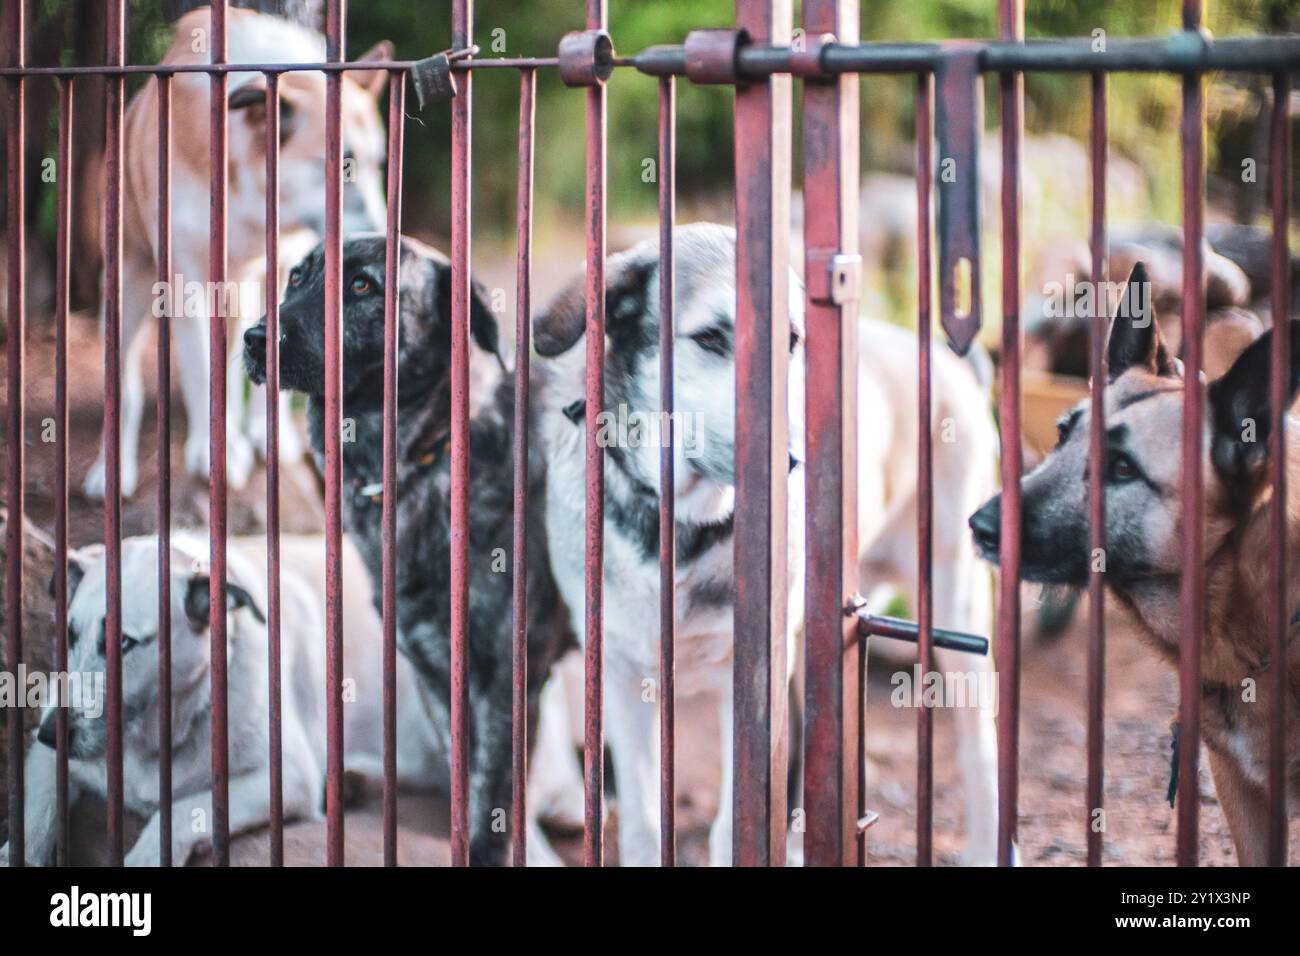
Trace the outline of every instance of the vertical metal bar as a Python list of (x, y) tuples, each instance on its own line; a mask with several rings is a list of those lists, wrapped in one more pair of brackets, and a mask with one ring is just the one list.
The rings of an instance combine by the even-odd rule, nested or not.
[[(1204, 292), (1203, 233), (1204, 209), (1204, 116), (1203, 77), (1197, 72), (1184, 76), (1181, 139), (1183, 162), (1183, 326), (1185, 387), (1182, 426), (1183, 574), (1181, 579), (1180, 612), (1182, 632), (1179, 666), (1180, 705), (1179, 710), (1179, 745), (1177, 859), (1180, 866), (1196, 866), (1198, 858), (1198, 777), (1200, 736), (1201, 652), (1204, 623), (1204, 509), (1202, 461), (1203, 457), (1204, 389), (1198, 386), (1203, 365)], [(1201, 0), (1183, 0), (1183, 28), (1193, 30), (1201, 27)]]
[(406, 72), (395, 70), (389, 73), (387, 200), (388, 215), (386, 240), (383, 429), (383, 472), (382, 523), (383, 723), (383, 821), (384, 866), (397, 866), (397, 722), (396, 718), (397, 614), (397, 434), (401, 227), (402, 170), (404, 136)]
[[(1020, 623), (1021, 477), (1022, 467), (1020, 371), (1021, 341), (1019, 317), (1020, 285), (1020, 165), (1023, 107), (1023, 77), (1019, 73), (1000, 75), (1002, 159), (1001, 215), (1002, 219), (1001, 356), (1003, 381), (1000, 399), (1002, 508), (1001, 515), (1000, 595), (998, 629), (999, 706), (998, 711), (999, 800), (998, 861), (1001, 866), (1011, 866), (1018, 822), (1020, 661), (1019, 656)], [(1024, 34), (1023, 0), (999, 0), (999, 17), (1002, 40), (1022, 42)]]
[[(838, 289), (834, 268), (839, 258), (858, 254), (858, 75), (841, 74), (827, 80), (808, 78), (804, 80), (802, 108), (806, 349), (806, 575), (805, 670), (806, 694), (804, 810), (806, 862), (813, 866), (854, 865), (866, 843), (859, 840), (857, 715), (859, 708), (858, 659), (865, 642), (857, 638), (856, 618), (845, 613), (857, 588), (857, 290)], [(840, 44), (858, 41), (858, 6), (848, 0), (803, 0), (803, 30), (810, 39), (832, 34)]]
[[(1090, 232), (1091, 272), (1096, 310), (1090, 330), (1091, 425), (1089, 439), (1089, 457), (1093, 474), (1100, 474), (1105, 453), (1105, 350), (1108, 327), (1106, 288), (1108, 269), (1106, 214), (1107, 126), (1106, 74), (1099, 71), (1091, 74), (1091, 124), (1090, 135), (1091, 217)], [(1104, 838), (1104, 746), (1105, 614), (1104, 566), (1094, 558), (1105, 550), (1104, 484), (1100, 481), (1089, 482), (1090, 552), (1094, 556), (1088, 591), (1089, 615), (1087, 769), (1087, 802), (1085, 817), (1088, 866), (1101, 866)]]
[[(584, 865), (601, 867), (603, 858), (602, 810), (603, 794), (603, 521), (604, 453), (598, 436), (604, 407), (604, 340), (605, 320), (604, 263), (606, 248), (606, 89), (602, 82), (588, 88), (586, 115), (586, 420), (586, 522), (585, 537), (586, 575), (584, 699), (584, 754), (585, 784)], [(608, 23), (607, 0), (586, 0), (587, 29), (605, 29)]]
[[(326, 780), (327, 860), (329, 866), (344, 865), (343, 769), (344, 733), (342, 691), (343, 669), (342, 571), (341, 566), (342, 512), (342, 238), (342, 73), (333, 72), (326, 75), (325, 317), (325, 406), (326, 614), (327, 761)], [(338, 62), (344, 60), (345, 0), (328, 0), (326, 13), (327, 61)]]
[[(58, 179), (55, 300), (56, 358), (56, 504), (55, 527), (55, 668), (60, 674), (68, 671), (68, 637), (67, 618), (68, 596), (67, 560), (68, 542), (68, 379), (67, 374), (72, 190), (72, 141), (74, 94), (74, 79), (69, 77), (62, 79), (57, 170)], [(56, 711), (56, 862), (60, 867), (68, 864), (69, 835), (68, 742), (67, 708), (61, 705)]]
[[(468, 594), (468, 483), (469, 479), (468, 398), (471, 216), (470, 195), (472, 132), (472, 73), (466, 71), (460, 78), (460, 88), (452, 103), (452, 278), (451, 301), (452, 321), (451, 406), (451, 605), (450, 614), (451, 636), (451, 860), (453, 865), (468, 866), (469, 854), (467, 614)], [(452, 0), (452, 47), (462, 50), (471, 43), (473, 27), (473, 0)]]
[[(786, 403), (789, 355), (789, 212), (792, 129), (791, 78), (773, 74), (769, 79), (738, 87), (735, 94), (736, 271), (736, 492), (735, 527), (733, 859), (740, 866), (783, 865), (785, 856), (786, 772), (788, 751), (786, 650), (788, 421)], [(792, 7), (790, 0), (736, 0), (736, 23), (755, 43), (787, 44), (791, 37)]]
[(674, 373), (673, 354), (675, 326), (674, 294), (675, 286), (673, 243), (676, 209), (676, 101), (675, 76), (660, 77), (658, 129), (659, 282), (660, 409), (665, 432), (660, 436), (659, 567), (660, 571), (660, 721), (661, 755), (660, 777), (661, 867), (676, 866), (675, 823), (675, 702), (674, 669), (675, 617), (675, 543)]
[(265, 250), (265, 308), (267, 332), (266, 371), (266, 499), (268, 672), (268, 724), (269, 734), (270, 866), (280, 867), (284, 863), (283, 811), (282, 701), (280, 497), (279, 342), (279, 160), (280, 122), (279, 73), (266, 74), (266, 118), (265, 141), (266, 163)]
[[(159, 473), (157, 495), (158, 527), (158, 591), (159, 771), (160, 866), (169, 867), (172, 863), (171, 587), (170, 583), (171, 469), (170, 454), (171, 324), (170, 305), (173, 296), (167, 295), (159, 311), (157, 333), (157, 414), (156, 433)], [(171, 283), (171, 240), (172, 76), (164, 74), (155, 77), (158, 106), (158, 222), (157, 245), (158, 280), (167, 289)]]
[[(23, 630), (22, 607), (24, 500), (23, 480), (25, 441), (24, 427), (25, 399), (24, 341), (25, 337), (25, 78), (19, 76), (8, 79), (9, 125), (7, 132), (8, 304), (7, 353), (8, 406), (7, 437), (9, 448), (7, 486), (9, 517), (7, 528), (8, 561), (6, 582), (7, 658), (15, 673), (22, 659)], [(24, 781), (23, 777), (24, 729), (20, 713), (11, 714), (7, 724), (9, 807), (10, 865), (22, 866), (24, 862)], [(24, 67), (25, 28), (24, 3), (11, 3), (9, 25), (15, 52), (14, 66)]]
[(1271, 685), (1269, 689), (1269, 866), (1286, 866), (1288, 835), (1286, 757), (1287, 642), (1289, 635), (1287, 544), (1286, 420), (1291, 392), (1291, 337), (1290, 314), (1291, 275), (1288, 233), (1291, 196), (1291, 135), (1289, 122), (1290, 78), (1285, 72), (1275, 75), (1271, 129), (1270, 158), (1272, 217), (1272, 278), (1271, 293), (1274, 336), (1271, 372), (1271, 413), (1273, 417), (1269, 451), (1273, 491), (1270, 512), (1270, 529)]
[[(210, 177), (209, 235), (209, 288), (218, 292), (208, 297), (216, 312), (210, 316), (210, 439), (209, 516), (210, 538), (209, 619), (210, 628), (213, 862), (218, 866), (229, 866), (229, 809), (226, 590), (227, 485), (226, 476), (226, 403), (227, 327), (225, 284), (226, 280), (227, 142), (227, 77), (223, 72), (210, 75), (209, 155)], [(224, 63), (226, 59), (226, 0), (215, 0), (211, 7), (211, 62)]]
[(514, 419), (514, 483), (512, 595), (514, 625), (512, 648), (512, 853), (514, 866), (523, 868), (527, 864), (526, 789), (527, 763), (527, 566), (526, 512), (528, 492), (528, 401), (530, 390), (530, 339), (532, 220), (536, 73), (531, 67), (520, 71), (518, 158), (516, 297), (516, 357)]
[[(107, 716), (107, 829), (109, 863), (121, 866), (124, 854), (121, 627), (122, 623), (121, 530), (121, 466), (120, 443), (121, 384), (120, 373), (122, 306), (122, 210), (124, 77), (120, 75), (106, 77), (106, 136), (105, 159), (106, 181), (104, 269), (105, 281), (105, 393), (104, 432), (106, 475), (104, 508), (105, 524), (107, 606), (105, 623)], [(124, 64), (125, 12), (123, 0), (109, 4), (107, 59), (110, 65)]]
[[(916, 138), (918, 298), (918, 469), (917, 536), (918, 578), (917, 610), (918, 632), (918, 661), (923, 676), (929, 672), (933, 663), (932, 604), (932, 529), (933, 507), (932, 420), (931, 384), (932, 288), (933, 84), (932, 74), (923, 73), (916, 78)], [(917, 709), (917, 866), (932, 865), (933, 796), (933, 714), (923, 694), (922, 706)]]

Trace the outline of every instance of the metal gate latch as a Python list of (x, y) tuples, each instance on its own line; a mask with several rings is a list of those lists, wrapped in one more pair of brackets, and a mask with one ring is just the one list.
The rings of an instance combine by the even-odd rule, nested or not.
[(812, 249), (807, 252), (805, 273), (810, 298), (814, 303), (840, 305), (857, 301), (860, 296), (862, 261), (860, 254), (848, 254), (826, 249)]

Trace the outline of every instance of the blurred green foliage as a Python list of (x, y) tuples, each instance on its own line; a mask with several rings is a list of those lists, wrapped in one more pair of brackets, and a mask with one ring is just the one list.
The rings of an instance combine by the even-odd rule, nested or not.
[[(1178, 213), (1178, 81), (1167, 77), (1117, 76), (1111, 82), (1110, 125), (1113, 147), (1143, 168), (1153, 188), (1153, 209), (1174, 219)], [(479, 71), (474, 78), (474, 210), (476, 234), (488, 242), (512, 236), (516, 182), (517, 76), (513, 71)], [(612, 218), (644, 218), (653, 213), (657, 189), (648, 163), (656, 154), (657, 83), (630, 70), (620, 70), (610, 83), (608, 175)], [(536, 196), (539, 228), (578, 217), (583, 195), (584, 96), (564, 88), (552, 71), (543, 71), (538, 82)], [(726, 213), (732, 172), (732, 109), (728, 90), (679, 84), (679, 188), (683, 205)], [(408, 99), (404, 224), (410, 231), (445, 235), (449, 221), (449, 109), (441, 104), (417, 114), (413, 96)], [(1104, 29), (1108, 37), (1161, 35), (1179, 26), (1180, 0), (1035, 0), (1027, 5), (1027, 34), (1032, 37), (1080, 36)], [(484, 0), (476, 4), (475, 36), (484, 56), (553, 55), (561, 35), (583, 25), (584, 5), (573, 0)], [(873, 0), (863, 4), (862, 38), (901, 41), (993, 36), (996, 31), (996, 0)], [(394, 40), (399, 58), (419, 58), (450, 44), (450, 0), (416, 4), (406, 0), (355, 0), (348, 9), (348, 53), (354, 57), (382, 38)], [(734, 0), (611, 0), (610, 29), (621, 54), (655, 44), (679, 42), (694, 27), (726, 26), (733, 18)], [(863, 167), (906, 172), (912, 160), (913, 85), (909, 78), (869, 77), (862, 84)], [(1083, 139), (1088, 131), (1087, 79), (1069, 75), (1027, 78), (1026, 120), (1029, 132), (1060, 131)], [(1296, 26), (1300, 0), (1209, 0), (1208, 28), (1216, 35), (1263, 33)], [(161, 55), (169, 38), (161, 0), (130, 0), (129, 56), (133, 63), (153, 62)], [(88, 9), (74, 0), (37, 0), (37, 19)], [(989, 123), (996, 123), (996, 82), (987, 83)]]

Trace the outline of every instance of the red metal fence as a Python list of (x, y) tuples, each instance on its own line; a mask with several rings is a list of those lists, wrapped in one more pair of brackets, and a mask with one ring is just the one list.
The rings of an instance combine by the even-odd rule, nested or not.
[[(953, 345), (963, 351), (980, 328), (978, 142), (982, 131), (982, 76), (998, 78), (1002, 160), (1002, 543), (998, 654), (999, 862), (1009, 864), (1018, 821), (1020, 446), (1020, 148), (1024, 73), (1032, 70), (1089, 73), (1092, 93), (1090, 242), (1095, 283), (1106, 280), (1106, 76), (1113, 72), (1174, 72), (1183, 78), (1184, 336), (1187, 380), (1196, 381), (1203, 362), (1204, 74), (1225, 69), (1272, 75), (1273, 322), (1279, 342), (1286, 343), (1288, 288), (1289, 72), (1300, 66), (1300, 38), (1210, 39), (1202, 30), (1200, 0), (1183, 0), (1183, 30), (1165, 39), (1112, 39), (1103, 55), (1087, 39), (1025, 42), (1019, 0), (999, 0), (1000, 40), (986, 42), (859, 44), (857, 3), (805, 0), (800, 38), (793, 39), (791, 0), (737, 0), (736, 30), (693, 31), (682, 44), (616, 56), (607, 33), (606, 0), (586, 2), (585, 30), (568, 35), (557, 57), (478, 60), (473, 46), (473, 0), (453, 0), (452, 50), (421, 61), (344, 63), (345, 2), (327, 0), (327, 63), (226, 64), (226, 0), (213, 0), (210, 65), (126, 65), (124, 0), (110, 2), (105, 66), (28, 66), (24, 60), (24, 4), (5, 0), (15, 60), (2, 68), (11, 112), (7, 136), (8, 257), (8, 661), (22, 661), (22, 490), (24, 489), (24, 111), (28, 83), (60, 82), (59, 157), (71, 156), (76, 77), (101, 73), (107, 79), (105, 435), (107, 436), (108, 835), (112, 862), (122, 863), (121, 466), (119, 459), (123, 106), (125, 77), (138, 72), (159, 78), (159, 279), (169, 280), (172, 76), (186, 71), (211, 77), (211, 277), (225, 279), (227, 74), (260, 71), (267, 77), (267, 274), (277, 270), (278, 78), (287, 71), (323, 71), (327, 78), (325, 497), (327, 546), (328, 863), (344, 863), (341, 579), (341, 108), (343, 70), (381, 69), (389, 75), (386, 353), (384, 362), (384, 484), (396, 479), (397, 238), (400, 232), (403, 101), (408, 74), (424, 97), (450, 99), (452, 113), (452, 862), (468, 863), (466, 610), (468, 598), (468, 333), (470, 304), (472, 75), (479, 68), (519, 72), (518, 395), (528, 389), (533, 122), (537, 70), (557, 68), (567, 84), (587, 88), (587, 586), (586, 586), (585, 774), (587, 865), (601, 865), (603, 449), (596, 438), (603, 403), (606, 80), (615, 68), (658, 78), (662, 406), (672, 412), (675, 79), (734, 86), (737, 230), (734, 861), (740, 865), (782, 864), (786, 850), (786, 401), (789, 322), (787, 299), (793, 78), (802, 79), (805, 278), (807, 280), (806, 860), (811, 864), (863, 864), (870, 816), (865, 812), (862, 689), (870, 634), (916, 639), (920, 661), (927, 664), (934, 645), (972, 646), (964, 636), (940, 631), (931, 622), (932, 497), (929, 421), (933, 209), (937, 205), (939, 318)], [(920, 586), (916, 626), (865, 615), (857, 598), (855, 407), (859, 76), (882, 73), (916, 76), (920, 428), (918, 536)], [(226, 687), (226, 332), (220, 321), (211, 326), (211, 594), (213, 852), (219, 865), (229, 863)], [(1203, 617), (1202, 391), (1187, 388), (1183, 430), (1183, 500), (1188, 501), (1183, 575), (1179, 785), (1185, 795), (1196, 793)], [(525, 406), (516, 404), (513, 862), (525, 862)], [(393, 496), (384, 496), (382, 606), (384, 631), (384, 862), (396, 863), (396, 518)], [(673, 505), (671, 494), (661, 499), (662, 863), (674, 864)], [(56, 517), (57, 568), (67, 567), (67, 321), (71, 176), (63, 175), (57, 191), (56, 395), (59, 444)], [(1099, 865), (1103, 833), (1088, 823), (1102, 805), (1104, 601), (1100, 571), (1091, 574), (1088, 660), (1088, 781), (1078, 823), (1087, 829), (1088, 863)], [(268, 462), (272, 863), (283, 863), (283, 813), (280, 781), (279, 482), (275, 455)], [(1269, 762), (1270, 861), (1285, 862), (1285, 714), (1282, 693), (1272, 694)], [(167, 455), (159, 456), (159, 686), (170, 697), (169, 474)], [(1287, 625), (1283, 495), (1273, 497), (1271, 639), (1275, 661), (1284, 659)], [(932, 862), (932, 713), (918, 709), (918, 864)], [(1284, 488), (1285, 344), (1273, 350), (1274, 487)], [(1092, 328), (1092, 462), (1101, 461), (1105, 315)], [(14, 866), (23, 863), (23, 761), (11, 756), (8, 813)], [(158, 322), (158, 442), (169, 441), (169, 316)], [(161, 707), (162, 860), (169, 865), (171, 800), (169, 707)], [(66, 715), (58, 714), (58, 861), (68, 859)], [(1198, 801), (1178, 801), (1178, 862), (1197, 863)], [(267, 283), (268, 386), (279, 382), (276, 287)], [(57, 666), (67, 668), (67, 577), (56, 577)], [(951, 184), (933, 178), (934, 140), (963, 172)], [(1092, 548), (1104, 545), (1100, 482), (1089, 491)], [(22, 754), (22, 721), (9, 721), (9, 754)], [(673, 453), (661, 454), (661, 487), (673, 487)], [(280, 428), (276, 401), (267, 401), (269, 448)]]

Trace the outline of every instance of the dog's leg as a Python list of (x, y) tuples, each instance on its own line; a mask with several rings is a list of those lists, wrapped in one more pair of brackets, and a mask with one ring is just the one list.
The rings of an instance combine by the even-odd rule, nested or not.
[[(187, 416), (187, 436), (185, 444), (185, 465), (189, 474), (206, 479), (210, 470), (209, 421), (210, 357), (209, 320), (206, 301), (200, 303), (197, 296), (194, 302), (186, 301), (186, 314), (172, 321), (177, 376), (181, 388)], [(183, 275), (206, 276), (206, 266), (195, 263), (179, 263)]]
[[(150, 265), (140, 262), (139, 257), (127, 255), (123, 260), (121, 310), (121, 355), (120, 479), (122, 496), (130, 497), (138, 487), (138, 457), (139, 435), (143, 412), (144, 394), (141, 370), (142, 349), (146, 343), (138, 334), (148, 315), (159, 311), (151, 294), (153, 279)], [(83, 492), (90, 499), (103, 499), (106, 487), (106, 454), (102, 435), (99, 456), (83, 482)]]
[(527, 808), (529, 817), (572, 829), (581, 829), (584, 819), (584, 791), (581, 765), (570, 742), (568, 704), (562, 681), (553, 675), (540, 694), (540, 711), (535, 749), (530, 759)]
[(503, 866), (507, 861), (509, 811), (512, 795), (511, 775), (512, 761), (511, 707), (512, 701), (509, 669), (502, 677), (488, 686), (470, 691), (474, 723), (470, 770), (470, 863), (475, 866)]
[(728, 678), (725, 690), (719, 693), (719, 712), (721, 779), (717, 812), (710, 828), (709, 843), (709, 866), (719, 867), (732, 866), (733, 825), (734, 707), (731, 682)]
[[(26, 864), (34, 866), (52, 865), (56, 831), (56, 807), (57, 759), (55, 749), (40, 743), (34, 743), (26, 758), (24, 772), (25, 783), (24, 788), (24, 853)], [(9, 865), (10, 846), (0, 847), (0, 867)], [(69, 774), (69, 801), (74, 800), (74, 782)]]
[[(935, 652), (935, 664), (942, 673), (959, 675), (965, 687), (975, 687), (978, 699), (952, 708), (956, 726), (958, 761), (962, 772), (967, 812), (967, 843), (961, 859), (966, 866), (996, 866), (998, 805), (995, 671), (992, 650), (987, 656), (940, 650)], [(991, 637), (991, 584), (968, 547), (960, 547), (945, 560), (935, 562), (932, 595), (935, 624)]]
[[(1239, 866), (1268, 866), (1268, 802), (1267, 789), (1253, 783), (1241, 771), (1236, 761), (1208, 749), (1209, 762), (1219, 803), (1229, 826)], [(1198, 799), (1198, 794), (1184, 795), (1180, 790), (1179, 799)]]
[[(267, 824), (270, 818), (269, 769), (264, 767), (231, 779), (229, 789), (229, 834), (231, 838)], [(184, 866), (194, 849), (211, 841), (210, 825), (212, 808), (212, 791), (201, 791), (173, 802), (173, 865)], [(158, 866), (160, 861), (160, 814), (155, 811), (124, 860), (127, 866)], [(292, 773), (292, 763), (287, 763), (284, 789), (285, 801), (284, 811), (286, 820), (305, 816), (304, 788)]]
[(655, 701), (643, 699), (643, 682), (652, 675), (630, 673), (625, 664), (607, 660), (604, 697), (606, 729), (614, 763), (618, 808), (618, 835), (621, 866), (658, 866), (659, 860), (659, 711)]

